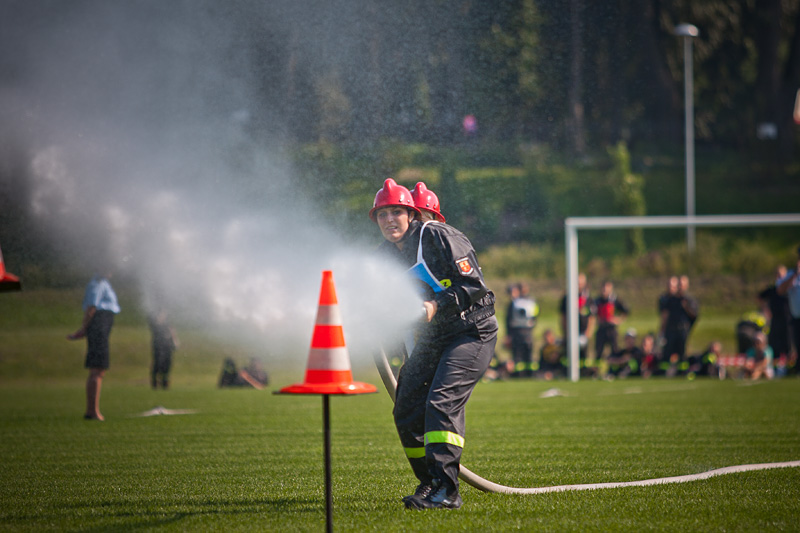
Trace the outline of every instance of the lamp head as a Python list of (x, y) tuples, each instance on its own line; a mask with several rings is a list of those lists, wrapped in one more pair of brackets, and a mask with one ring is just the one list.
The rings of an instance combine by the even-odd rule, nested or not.
[(678, 36), (691, 37), (699, 37), (699, 31), (697, 27), (691, 24), (686, 23), (682, 23), (675, 26), (674, 30), (674, 34)]

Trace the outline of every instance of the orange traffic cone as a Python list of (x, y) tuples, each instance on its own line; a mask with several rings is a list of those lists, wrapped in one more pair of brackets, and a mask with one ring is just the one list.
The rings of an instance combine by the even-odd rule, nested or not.
[(323, 271), (322, 284), (316, 321), (309, 354), (304, 383), (292, 385), (281, 389), (280, 393), (309, 394), (355, 394), (372, 393), (378, 391), (374, 385), (358, 382), (353, 382), (349, 356), (345, 343), (332, 271)]
[(18, 277), (6, 271), (2, 255), (2, 251), (0, 251), (0, 292), (17, 291), (21, 290), (21, 284)]

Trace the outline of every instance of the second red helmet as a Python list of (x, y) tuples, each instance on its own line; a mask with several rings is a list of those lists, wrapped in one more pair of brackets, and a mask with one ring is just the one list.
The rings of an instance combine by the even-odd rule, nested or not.
[(441, 213), (439, 200), (436, 194), (432, 191), (428, 190), (426, 184), (423, 182), (418, 182), (411, 193), (414, 203), (417, 208), (426, 210), (432, 213), (437, 221), (445, 223), (445, 218)]

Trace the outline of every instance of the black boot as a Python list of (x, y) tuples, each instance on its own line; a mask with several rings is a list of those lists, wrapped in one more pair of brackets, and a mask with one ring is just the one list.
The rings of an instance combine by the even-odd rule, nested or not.
[(415, 499), (422, 500), (429, 496), (432, 491), (433, 493), (433, 486), (430, 484), (420, 483), (416, 488), (414, 494), (403, 497), (402, 502), (407, 503), (411, 498)]
[(422, 499), (429, 495), (433, 489), (432, 485), (433, 481), (428, 469), (427, 460), (425, 456), (417, 458), (407, 458), (415, 475), (419, 481), (419, 484), (415, 490), (414, 494), (403, 497), (402, 501), (405, 503), (407, 500), (413, 497), (418, 497)]
[(436, 509), (459, 509), (462, 505), (462, 500), (456, 488), (449, 487), (439, 484), (439, 480), (434, 480), (433, 490), (424, 498), (419, 498), (414, 495), (409, 497), (405, 502), (406, 508), (415, 510)]

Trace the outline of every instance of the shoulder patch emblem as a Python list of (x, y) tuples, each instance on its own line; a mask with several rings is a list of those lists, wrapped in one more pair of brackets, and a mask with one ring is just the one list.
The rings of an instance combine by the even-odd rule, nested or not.
[(474, 269), (468, 257), (464, 257), (464, 258), (456, 260), (456, 264), (463, 275), (468, 275), (472, 273)]

